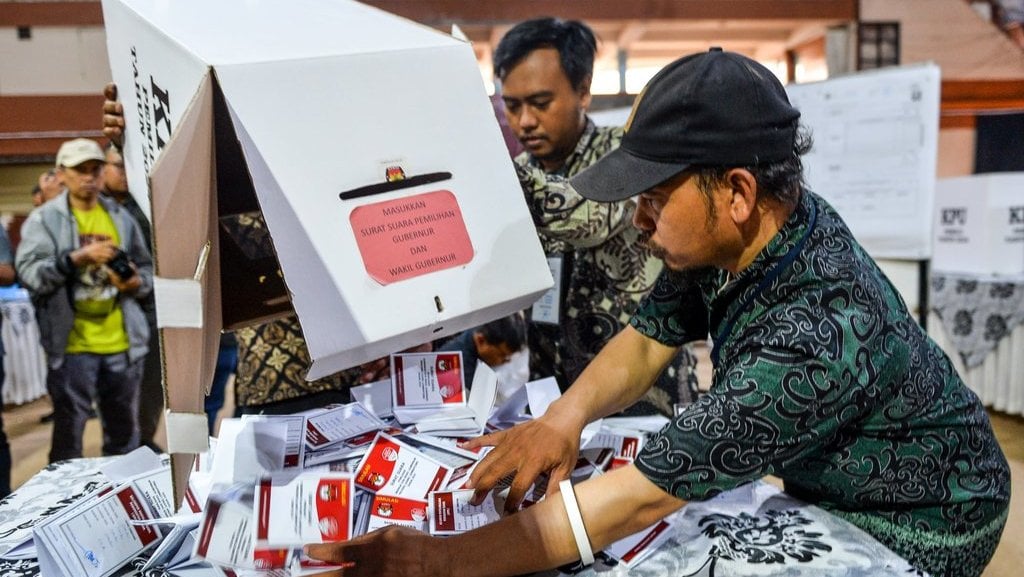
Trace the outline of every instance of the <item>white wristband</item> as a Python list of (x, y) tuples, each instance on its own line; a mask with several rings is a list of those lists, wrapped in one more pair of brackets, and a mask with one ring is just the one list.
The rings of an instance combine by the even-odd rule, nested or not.
[(559, 486), (564, 505), (577, 547), (580, 555), (580, 559), (584, 565), (590, 565), (594, 563), (595, 559), (589, 541), (571, 481), (567, 479), (560, 482)]

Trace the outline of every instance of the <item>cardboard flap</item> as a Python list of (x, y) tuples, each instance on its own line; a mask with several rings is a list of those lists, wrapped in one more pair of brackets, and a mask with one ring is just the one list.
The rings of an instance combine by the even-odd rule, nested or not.
[[(176, 279), (194, 279), (203, 255), (208, 253), (205, 272), (200, 279), (204, 324), (201, 328), (160, 328), (166, 405), (169, 411), (188, 413), (204, 413), (204, 400), (207, 388), (212, 381), (219, 344), (220, 320), (219, 250), (216, 223), (215, 177), (210, 160), (213, 156), (213, 87), (208, 75), (200, 85), (176, 130), (149, 175), (154, 222), (154, 249), (157, 274), (162, 277)], [(188, 469), (181, 471), (182, 459), (172, 459), (175, 497), (179, 503), (187, 486)]]

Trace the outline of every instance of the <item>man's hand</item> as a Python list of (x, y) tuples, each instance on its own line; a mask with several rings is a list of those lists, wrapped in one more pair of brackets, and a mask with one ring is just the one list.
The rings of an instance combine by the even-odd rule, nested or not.
[(132, 293), (138, 290), (141, 285), (141, 279), (136, 266), (134, 263), (129, 263), (132, 268), (136, 272), (129, 279), (125, 280), (120, 277), (113, 269), (107, 267), (108, 276), (113, 286), (123, 293)]
[(119, 251), (119, 247), (111, 241), (99, 241), (87, 244), (76, 249), (70, 253), (72, 263), (77, 267), (93, 264), (104, 264), (110, 261)]
[(108, 138), (119, 148), (123, 147), (125, 121), (124, 120), (122, 104), (117, 101), (117, 86), (113, 83), (108, 83), (104, 89), (104, 95), (106, 99), (103, 106), (103, 133)]
[(305, 547), (306, 554), (313, 558), (343, 566), (342, 570), (317, 575), (337, 577), (445, 577), (451, 574), (452, 564), (448, 556), (443, 539), (430, 536), (420, 531), (406, 527), (390, 526), (346, 542), (322, 544), (312, 544)]
[(538, 477), (545, 472), (549, 475), (546, 490), (547, 496), (558, 492), (558, 483), (569, 476), (578, 460), (580, 436), (585, 423), (576, 415), (564, 410), (560, 412), (552, 405), (542, 417), (516, 426), (510, 429), (482, 436), (464, 443), (463, 447), (470, 450), (485, 446), (494, 446), (493, 450), (476, 466), (466, 487), (476, 489), (472, 503), (479, 503), (500, 480), (510, 474), (515, 474), (505, 505), (505, 511), (509, 513), (517, 510), (527, 491)]

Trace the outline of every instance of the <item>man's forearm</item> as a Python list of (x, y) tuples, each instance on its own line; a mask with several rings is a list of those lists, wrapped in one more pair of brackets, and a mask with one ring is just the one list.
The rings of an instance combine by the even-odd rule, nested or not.
[[(525, 510), (474, 531), (448, 539), (440, 545), (450, 556), (453, 577), (515, 575), (556, 567), (580, 558), (562, 499), (559, 495), (550, 495), (543, 501)], [(575, 486), (575, 492), (591, 547), (596, 552), (618, 540), (642, 530), (681, 507), (685, 502), (666, 493), (649, 481), (633, 466), (628, 465)]]
[(563, 396), (550, 407), (555, 410), (571, 412), (586, 424), (599, 418), (616, 413), (632, 405), (648, 390), (676, 353), (678, 348), (665, 346), (635, 330), (631, 326), (627, 326), (612, 339), (588, 365), (580, 376)]

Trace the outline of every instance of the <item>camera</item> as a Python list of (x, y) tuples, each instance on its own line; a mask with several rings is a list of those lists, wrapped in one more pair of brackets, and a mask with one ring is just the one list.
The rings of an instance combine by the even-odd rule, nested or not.
[(122, 250), (118, 250), (114, 257), (105, 264), (123, 281), (126, 281), (135, 275), (135, 270), (132, 266), (127, 254)]

